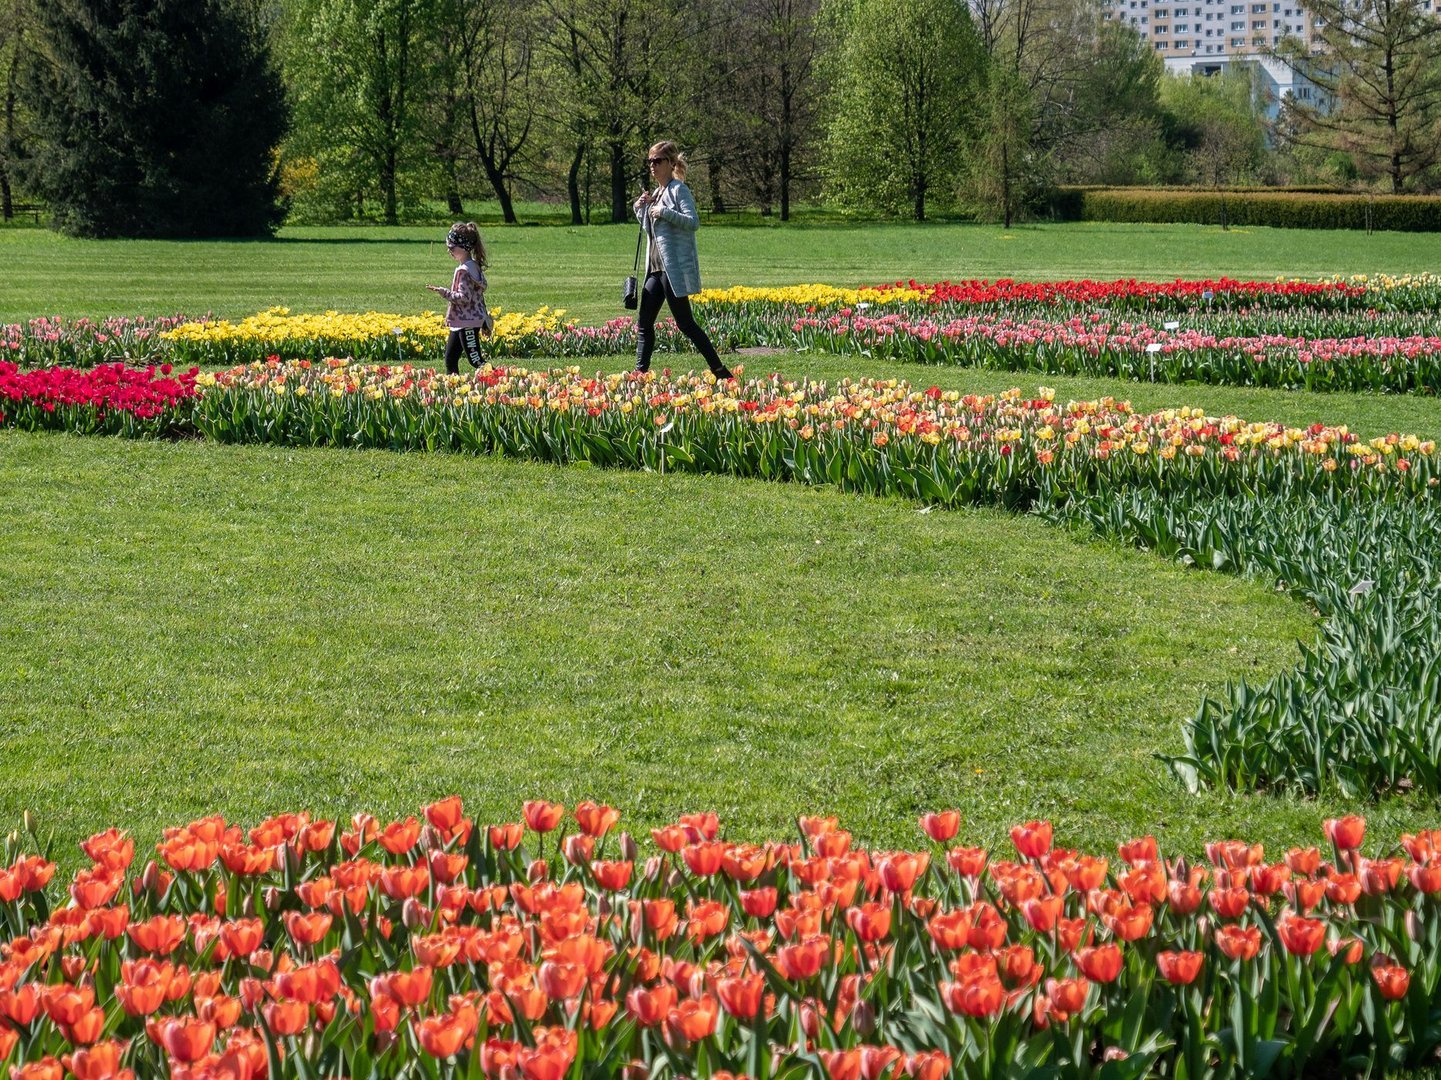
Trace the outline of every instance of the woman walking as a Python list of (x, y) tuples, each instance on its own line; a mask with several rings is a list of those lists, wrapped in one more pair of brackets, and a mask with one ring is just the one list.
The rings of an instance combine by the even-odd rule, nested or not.
[(655, 343), (655, 321), (664, 298), (680, 331), (694, 344), (718, 380), (733, 378), (703, 329), (696, 323), (688, 297), (701, 289), (695, 235), (700, 218), (691, 191), (684, 182), (687, 161), (673, 141), (661, 141), (650, 148), (647, 163), (655, 189), (643, 191), (632, 207), (646, 235), (646, 268), (637, 311), (637, 372), (648, 372)]

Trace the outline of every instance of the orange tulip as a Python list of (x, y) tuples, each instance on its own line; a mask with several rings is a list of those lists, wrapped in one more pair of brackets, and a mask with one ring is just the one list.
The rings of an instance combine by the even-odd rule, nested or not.
[(626, 995), (626, 1011), (640, 1027), (651, 1027), (661, 1023), (676, 1006), (677, 996), (676, 987), (670, 983), (663, 983), (651, 988), (635, 987)]
[(41, 1005), (47, 1016), (58, 1024), (72, 1024), (83, 1014), (94, 1006), (95, 996), (93, 986), (75, 987), (63, 984), (45, 985), (41, 991)]
[(881, 858), (878, 862), (876, 868), (882, 883), (887, 890), (894, 893), (910, 892), (920, 875), (924, 874), (929, 864), (929, 853), (894, 852)]
[(967, 937), (971, 928), (971, 918), (969, 912), (958, 909), (952, 911), (939, 913), (933, 916), (927, 924), (928, 932), (939, 949), (950, 951), (958, 950), (967, 946)]
[(1421, 865), (1413, 865), (1407, 869), (1408, 876), (1417, 891), (1426, 894), (1433, 894), (1441, 892), (1441, 863), (1434, 862)]
[(682, 1001), (668, 1013), (666, 1020), (667, 1029), (677, 1033), (688, 1042), (696, 1042), (713, 1034), (717, 1026), (718, 1006), (716, 999), (707, 995), (699, 998)]
[(1359, 897), (1361, 893), (1361, 882), (1354, 874), (1344, 873), (1333, 875), (1327, 879), (1326, 890), (1326, 898), (1335, 904), (1346, 905), (1353, 904)]
[(525, 802), (523, 808), (523, 818), (527, 827), (538, 833), (546, 833), (552, 831), (561, 823), (565, 810), (563, 804), (534, 800)]
[(804, 981), (815, 977), (820, 971), (829, 955), (831, 946), (829, 937), (810, 937), (800, 943), (781, 946), (775, 953), (775, 966), (785, 978), (794, 981)]
[(278, 997), (312, 1004), (330, 1000), (341, 990), (342, 982), (339, 967), (333, 959), (325, 958), (313, 964), (301, 966), (279, 973), (275, 979), (275, 992)]
[(576, 805), (573, 812), (581, 831), (588, 836), (599, 839), (605, 835), (620, 819), (620, 811), (605, 805), (599, 805), (592, 801), (586, 800)]
[(554, 1038), (546, 1039), (533, 1048), (523, 1047), (517, 1051), (517, 1060), (524, 1080), (562, 1080), (575, 1058), (577, 1043), (575, 1033), (571, 1031), (569, 1040)]
[(1068, 979), (1048, 979), (1046, 986), (1046, 994), (1055, 1010), (1068, 1016), (1078, 1013), (1084, 1008), (1090, 989), (1090, 981), (1082, 976)]
[(1133, 866), (1159, 861), (1159, 851), (1156, 839), (1152, 834), (1143, 837), (1124, 842), (1117, 846), (1120, 859)]
[(404, 900), (419, 896), (427, 890), (430, 882), (428, 866), (424, 862), (411, 866), (396, 866), (384, 868), (380, 873), (378, 881), (381, 891), (392, 900)]
[(419, 1042), (426, 1053), (435, 1058), (444, 1059), (456, 1056), (475, 1032), (476, 1026), (471, 1018), (448, 1013), (424, 1018), (416, 1025), (416, 1032)]
[(906, 1075), (914, 1080), (945, 1080), (952, 1075), (952, 1062), (949, 1056), (938, 1050), (926, 1050), (911, 1054), (906, 1060), (905, 1069)]
[(1048, 821), (1032, 821), (1013, 827), (1010, 831), (1011, 838), (1019, 854), (1026, 858), (1038, 859), (1051, 849), (1053, 835), (1052, 824)]
[(958, 834), (961, 817), (958, 810), (952, 809), (947, 811), (925, 813), (920, 816), (919, 823), (922, 830), (932, 840), (938, 843), (948, 842)]
[(1261, 940), (1260, 930), (1255, 927), (1242, 927), (1232, 924), (1221, 926), (1215, 933), (1215, 940), (1222, 953), (1231, 959), (1248, 960), (1254, 958), (1259, 951)]
[(749, 916), (760, 919), (765, 919), (774, 914), (778, 903), (778, 890), (773, 887), (764, 887), (753, 890), (741, 890), (739, 895), (742, 908)]
[(904, 1068), (905, 1059), (902, 1051), (892, 1045), (864, 1045), (858, 1048), (860, 1056), (860, 1069), (863, 1080), (897, 1080)]
[(689, 844), (680, 851), (684, 861), (693, 874), (700, 876), (712, 876), (720, 870), (725, 852), (725, 845), (710, 841)]
[(424, 807), (423, 812), (426, 818), (435, 828), (448, 837), (459, 827), (464, 815), (462, 800), (459, 795), (450, 795)]
[(763, 1006), (764, 976), (760, 974), (746, 976), (736, 976), (718, 979), (716, 983), (716, 992), (722, 1007), (730, 1014), (740, 1020), (752, 1020)]
[(972, 949), (989, 950), (997, 948), (1005, 941), (1009, 928), (1005, 919), (993, 905), (984, 901), (979, 901), (966, 910), (971, 920), (971, 926), (967, 934), (967, 940)]
[(664, 941), (671, 937), (677, 928), (678, 924), (674, 901), (667, 898), (640, 901), (640, 906), (646, 929), (659, 941)]
[(416, 1007), (430, 997), (432, 985), (432, 970), (427, 967), (421, 966), (408, 971), (397, 971), (377, 976), (371, 983), (372, 998), (378, 993), (391, 998), (404, 1007)]
[(159, 915), (144, 922), (132, 923), (128, 929), (128, 934), (138, 947), (145, 951), (161, 955), (167, 955), (175, 950), (184, 939), (186, 931), (185, 920), (180, 916), (169, 916)]
[(290, 910), (284, 914), (284, 924), (291, 939), (298, 945), (314, 945), (323, 940), (329, 931), (335, 917), (327, 912), (304, 913)]
[(964, 877), (978, 877), (984, 870), (987, 862), (988, 854), (985, 848), (973, 848), (957, 847), (950, 849), (947, 853), (947, 862), (958, 874)]
[(848, 1050), (821, 1050), (817, 1052), (826, 1071), (829, 1080), (861, 1080), (861, 1058), (859, 1049)]
[(1192, 951), (1161, 951), (1156, 958), (1157, 966), (1162, 976), (1167, 982), (1177, 985), (1188, 985), (1194, 981), (1199, 974), (1204, 958), (1204, 953)]
[(982, 972), (962, 982), (940, 982), (941, 995), (947, 1007), (953, 1012), (979, 1018), (987, 1018), (999, 1012), (1005, 1000), (1005, 989), (996, 975)]
[(633, 871), (633, 864), (628, 861), (602, 861), (593, 861), (590, 866), (591, 872), (600, 888), (610, 891), (621, 891), (629, 884)]
[(119, 890), (123, 879), (118, 873), (99, 866), (77, 872), (70, 886), (70, 894), (77, 905), (82, 908), (93, 909), (109, 905)]
[[(78, 1080), (120, 1080), (124, 1077), (134, 1077), (131, 1070), (121, 1068), (121, 1060), (126, 1045), (114, 1039), (79, 1049), (63, 1059), (64, 1067)], [(3, 1040), (0, 1040), (0, 1061), (6, 1056)]]
[(215, 1042), (216, 1026), (212, 1023), (193, 1019), (177, 1018), (163, 1021), (159, 1026), (160, 1043), (171, 1057), (184, 1065), (200, 1060), (209, 1053)]
[(538, 984), (549, 998), (564, 1000), (578, 996), (587, 986), (587, 972), (583, 967), (570, 963), (547, 961), (541, 965), (537, 977)]
[(38, 1061), (12, 1068), (10, 1075), (11, 1080), (63, 1080), (64, 1070), (60, 1062), (52, 1056), (47, 1056)]
[(1119, 975), (1123, 966), (1124, 958), (1121, 948), (1112, 942), (1104, 945), (1079, 949), (1076, 954), (1077, 965), (1085, 976), (1093, 982), (1105, 984), (1113, 982)]
[(1348, 851), (1360, 848), (1364, 841), (1366, 822), (1364, 817), (1352, 815), (1336, 819), (1326, 819), (1323, 824), (1323, 830), (1325, 834), (1340, 851)]
[(41, 987), (32, 981), (15, 989), (0, 991), (0, 1015), (19, 1026), (25, 1026), (31, 1023), (42, 1008)]
[(868, 943), (882, 940), (890, 934), (892, 912), (889, 906), (876, 902), (869, 902), (846, 910), (846, 921), (861, 942)]
[(1251, 896), (1249, 890), (1242, 888), (1218, 888), (1212, 890), (1209, 895), (1210, 904), (1219, 916), (1224, 919), (1235, 919), (1244, 912), (1249, 904)]
[(1152, 928), (1154, 917), (1154, 909), (1148, 904), (1119, 905), (1104, 915), (1103, 920), (1117, 938), (1127, 942), (1134, 942), (1146, 936)]
[(518, 847), (523, 837), (524, 824), (516, 822), (488, 826), (488, 837), (492, 848), (498, 851), (505, 851), (512, 850)]
[(1281, 917), (1275, 923), (1277, 933), (1284, 947), (1293, 954), (1301, 956), (1308, 956), (1316, 952), (1325, 941), (1327, 925), (1323, 920), (1306, 918), (1292, 914)]
[(1372, 967), (1371, 973), (1381, 995), (1385, 1000), (1395, 1001), (1405, 997), (1409, 989), (1410, 975), (1407, 969), (1399, 965), (1382, 963)]
[(263, 1005), (261, 1010), (266, 1026), (272, 1034), (281, 1037), (294, 1036), (304, 1031), (310, 1020), (310, 1006), (300, 1001), (272, 1001)]
[(416, 818), (411, 817), (402, 822), (391, 822), (382, 829), (377, 837), (380, 844), (388, 853), (399, 855), (410, 851), (418, 841), (420, 832), (420, 824)]

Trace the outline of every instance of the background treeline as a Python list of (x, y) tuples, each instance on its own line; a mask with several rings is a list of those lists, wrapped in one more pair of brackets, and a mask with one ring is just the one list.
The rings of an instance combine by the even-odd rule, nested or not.
[[(1414, 14), (1409, 38), (1383, 26), (1370, 53), (1356, 45), (1361, 28), (1333, 12), (1346, 39), (1327, 68), (1301, 58), (1342, 107), (1310, 114), (1291, 105), (1268, 127), (1264, 95), (1244, 69), (1211, 78), (1168, 77), (1156, 52), (1129, 27), (1103, 19), (1098, 0), (292, 0), (0, 0), (0, 73), (5, 98), (0, 139), (0, 196), (7, 221), (26, 201), (43, 201), (57, 226), (84, 235), (242, 235), (290, 222), (372, 221), (390, 223), (466, 214), (476, 199), (495, 202), (504, 221), (518, 220), (516, 206), (545, 201), (576, 223), (622, 220), (643, 177), (642, 153), (656, 138), (673, 137), (689, 150), (697, 199), (713, 213), (745, 208), (788, 220), (797, 204), (919, 219), (945, 214), (1000, 220), (1048, 212), (1058, 185), (1380, 184), (1395, 192), (1434, 189), (1441, 136), (1441, 42), (1417, 0), (1391, 4)], [(1413, 97), (1388, 103), (1359, 100), (1370, 65), (1407, 65)]]

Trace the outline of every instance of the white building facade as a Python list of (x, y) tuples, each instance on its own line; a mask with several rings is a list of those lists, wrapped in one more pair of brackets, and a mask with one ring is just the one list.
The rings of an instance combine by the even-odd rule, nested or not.
[[(1236, 64), (1249, 64), (1257, 75), (1268, 116), (1274, 117), (1285, 95), (1292, 92), (1299, 100), (1310, 102), (1319, 91), (1271, 53), (1286, 37), (1298, 38), (1311, 51), (1320, 44), (1316, 32), (1321, 23), (1292, 0), (1106, 0), (1104, 17), (1131, 26), (1162, 56), (1167, 70), (1175, 74), (1215, 75)], [(1422, 0), (1424, 9), (1430, 12), (1439, 0)]]

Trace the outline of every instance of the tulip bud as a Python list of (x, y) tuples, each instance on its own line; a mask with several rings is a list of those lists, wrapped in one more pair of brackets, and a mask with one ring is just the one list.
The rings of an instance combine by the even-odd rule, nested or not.
[(153, 892), (159, 892), (161, 877), (161, 871), (156, 861), (152, 859), (147, 862), (140, 879), (140, 884), (143, 890)]
[(406, 899), (402, 907), (402, 922), (409, 930), (416, 931), (428, 927), (430, 923), (430, 913), (414, 896)]
[(428, 851), (438, 851), (444, 849), (444, 839), (441, 833), (432, 825), (427, 825), (420, 833), (419, 841), (422, 848)]
[(855, 1031), (864, 1038), (873, 1033), (876, 1027), (876, 1014), (874, 1006), (868, 1001), (864, 999), (857, 999), (850, 1012), (850, 1021)]
[(61, 959), (61, 969), (66, 981), (73, 984), (79, 979), (85, 970), (86, 964), (86, 958), (82, 956), (66, 956)]
[(578, 833), (567, 836), (563, 843), (563, 849), (566, 860), (573, 865), (581, 865), (589, 862), (594, 846), (594, 838)]
[(36, 829), (36, 821), (34, 816), (28, 808), (22, 815), (22, 824), (25, 831), (31, 835), (35, 835)]
[(663, 859), (659, 856), (651, 856), (646, 861), (644, 865), (643, 876), (645, 880), (653, 882), (657, 880), (661, 872), (663, 864)]
[(624, 831), (619, 834), (619, 841), (620, 860), (634, 862), (638, 856), (639, 851), (637, 843), (628, 831)]
[(597, 899), (595, 903), (596, 909), (596, 914), (599, 919), (603, 920), (611, 914), (612, 908), (609, 897), (602, 893)]
[(246, 893), (241, 902), (241, 912), (244, 917), (254, 917), (256, 913), (255, 896), (254, 892), (251, 891)]
[(397, 1041), (399, 1037), (397, 1032), (394, 1031), (374, 1032), (375, 1048), (377, 1055), (384, 1055)]
[(650, 1069), (642, 1061), (633, 1061), (622, 1068), (620, 1075), (620, 1080), (648, 1080)]
[(268, 886), (263, 891), (263, 900), (266, 910), (270, 912), (274, 912), (278, 911), (282, 904), (284, 899), (284, 893), (277, 886)]
[(1413, 908), (1407, 910), (1404, 918), (1405, 928), (1408, 936), (1414, 941), (1421, 941), (1426, 934), (1418, 912)]
[(666, 886), (669, 891), (674, 892), (679, 891), (685, 883), (685, 877), (678, 868), (672, 869), (666, 880)]
[(303, 853), (295, 843), (284, 846), (284, 856), (290, 872), (293, 877), (298, 878), (301, 872)]
[(527, 869), (527, 879), (532, 883), (542, 881), (548, 877), (548, 866), (545, 860), (537, 859), (530, 863)]
[(1103, 1057), (1103, 1061), (1108, 1062), (1125, 1060), (1129, 1057), (1129, 1053), (1121, 1047), (1115, 1046), (1107, 1048), (1104, 1052)]

